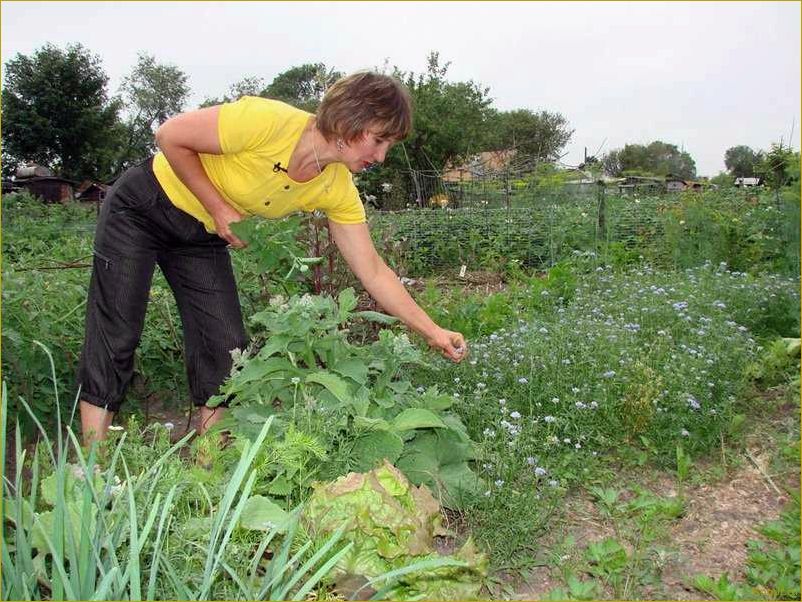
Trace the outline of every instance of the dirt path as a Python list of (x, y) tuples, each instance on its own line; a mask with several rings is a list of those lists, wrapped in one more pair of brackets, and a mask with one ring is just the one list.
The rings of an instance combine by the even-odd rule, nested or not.
[[(659, 550), (653, 560), (659, 583), (643, 586), (636, 593), (637, 598), (674, 600), (709, 599), (706, 595), (690, 585), (696, 575), (706, 575), (715, 579), (726, 572), (731, 581), (743, 581), (748, 552), (747, 541), (763, 539), (755, 529), (765, 522), (777, 519), (790, 498), (789, 491), (800, 491), (800, 474), (797, 466), (776, 475), (771, 473), (772, 459), (778, 452), (777, 441), (769, 433), (798, 433), (799, 410), (796, 404), (780, 404), (768, 419), (768, 432), (752, 433), (747, 439), (744, 453), (739, 455), (739, 466), (719, 480), (685, 488), (685, 514), (670, 523), (668, 531), (657, 543)], [(589, 543), (616, 536), (612, 524), (585, 493), (568, 500), (563, 527), (547, 537), (544, 546), (556, 548), (570, 536), (577, 542), (577, 549), (571, 556), (580, 555)], [(537, 567), (524, 579), (514, 582), (515, 599), (524, 600), (542, 599), (554, 588), (564, 586), (558, 566)], [(621, 488), (636, 484), (662, 497), (671, 498), (677, 495), (677, 482), (675, 476), (653, 473), (624, 479), (617, 486)], [(570, 562), (573, 558), (563, 557), (563, 561)]]

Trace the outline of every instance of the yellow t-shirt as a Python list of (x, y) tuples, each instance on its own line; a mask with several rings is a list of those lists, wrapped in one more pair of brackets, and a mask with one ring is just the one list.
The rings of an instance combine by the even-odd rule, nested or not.
[[(282, 102), (256, 97), (244, 97), (237, 101), (222, 105), (219, 114), (218, 131), (222, 154), (200, 154), (201, 162), (206, 173), (223, 198), (242, 214), (279, 218), (298, 211), (310, 212), (321, 209), (334, 223), (357, 224), (366, 222), (365, 211), (349, 170), (342, 163), (333, 163), (326, 166), (321, 174), (307, 182), (297, 182), (275, 166), (287, 167), (292, 153), (311, 115)], [(200, 220), (209, 232), (214, 232), (213, 220), (197, 198), (178, 178), (161, 151), (154, 157), (153, 166), (154, 174), (170, 200), (179, 208)]]

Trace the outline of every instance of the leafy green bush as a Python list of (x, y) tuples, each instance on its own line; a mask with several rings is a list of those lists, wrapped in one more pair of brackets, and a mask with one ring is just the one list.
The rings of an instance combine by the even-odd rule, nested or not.
[(799, 189), (789, 188), (778, 194), (762, 191), (757, 193), (735, 189), (660, 195), (620, 195), (608, 191), (603, 195), (570, 196), (538, 193), (535, 198), (519, 199), (505, 208), (485, 204), (463, 209), (417, 210), (374, 214), (371, 221), (374, 238), (381, 241), (387, 232), (404, 243), (400, 248), (388, 250), (392, 264), (405, 266), (409, 274), (422, 275), (463, 265), (502, 269), (513, 259), (525, 266), (543, 269), (569, 258), (575, 251), (596, 253), (597, 265), (608, 264), (618, 267), (645, 262), (666, 268), (682, 269), (696, 267), (707, 261), (715, 263), (725, 262), (735, 270), (756, 272), (768, 271), (791, 275), (799, 273)]
[(366, 347), (349, 343), (344, 326), (352, 319), (363, 318), (390, 324), (394, 319), (375, 312), (355, 312), (356, 298), (352, 289), (345, 289), (337, 299), (306, 295), (285, 300), (276, 298), (271, 306), (251, 317), (256, 339), (250, 351), (236, 353), (232, 372), (219, 394), (209, 402), (213, 405), (228, 399), (232, 407), (228, 424), (236, 435), (252, 436), (269, 417), (274, 417), (278, 437), (274, 437), (265, 458), (278, 456), (284, 460), (261, 475), (267, 494), (303, 499), (312, 479), (331, 479), (353, 470), (368, 471), (386, 459), (398, 465), (415, 484), (426, 483), (443, 497), (445, 505), (456, 506), (463, 491), (473, 489), (478, 483), (467, 462), (473, 458), (473, 446), (459, 418), (449, 410), (453, 398), (439, 394), (437, 388), (417, 389), (399, 375), (402, 367), (422, 360), (405, 335), (397, 335), (386, 329), (380, 332), (378, 340)]

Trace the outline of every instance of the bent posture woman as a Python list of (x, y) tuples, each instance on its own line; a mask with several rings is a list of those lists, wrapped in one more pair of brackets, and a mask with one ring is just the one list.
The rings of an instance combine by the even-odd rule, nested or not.
[(339, 80), (328, 90), (315, 116), (274, 100), (252, 97), (179, 115), (162, 124), (155, 137), (162, 152), (123, 174), (106, 197), (97, 226), (94, 263), (89, 292), (85, 339), (78, 375), (84, 444), (103, 439), (132, 377), (134, 352), (140, 340), (154, 267), (158, 264), (175, 295), (184, 331), (186, 364), (192, 403), (201, 408), (201, 433), (219, 419), (223, 409), (205, 407), (231, 369), (231, 349), (246, 347), (246, 337), (228, 249), (245, 246), (231, 230), (231, 224), (253, 214), (277, 219), (294, 212), (321, 210), (326, 214), (335, 243), (354, 274), (387, 312), (396, 316), (446, 357), (458, 363), (468, 351), (462, 334), (442, 329), (418, 306), (375, 250), (366, 223), (364, 209), (351, 176), (384, 159), (389, 147), (409, 134), (412, 107), (407, 91), (394, 78), (364, 71)]

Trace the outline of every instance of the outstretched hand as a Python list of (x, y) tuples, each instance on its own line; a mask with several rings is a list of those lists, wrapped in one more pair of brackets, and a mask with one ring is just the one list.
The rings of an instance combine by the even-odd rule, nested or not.
[(468, 347), (462, 334), (440, 328), (432, 335), (427, 340), (429, 346), (440, 351), (444, 357), (451, 360), (456, 363), (461, 362), (468, 354)]

